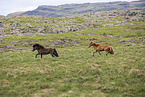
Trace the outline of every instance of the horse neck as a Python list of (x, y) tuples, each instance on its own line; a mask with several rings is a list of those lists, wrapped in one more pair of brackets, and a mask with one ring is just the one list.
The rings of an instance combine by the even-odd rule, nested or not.
[(95, 45), (91, 45), (95, 48), (97, 47)]
[(39, 50), (46, 49), (44, 47), (40, 47)]
[(95, 42), (92, 46), (95, 48), (98, 46)]
[(38, 51), (44, 49), (44, 47), (40, 47), (36, 50)]

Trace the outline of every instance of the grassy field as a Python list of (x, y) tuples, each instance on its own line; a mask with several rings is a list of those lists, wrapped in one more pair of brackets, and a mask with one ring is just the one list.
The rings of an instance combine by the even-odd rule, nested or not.
[[(137, 22), (132, 25), (129, 24), (104, 28), (99, 29), (95, 29), (84, 31), (66, 33), (58, 34), (50, 34), (46, 36), (37, 35), (31, 36), (23, 36), (14, 38), (11, 36), (5, 36), (6, 41), (1, 42), (1, 46), (6, 45), (12, 45), (8, 41), (10, 40), (19, 41), (19, 43), (15, 43), (16, 47), (12, 48), (12, 52), (2, 52), (0, 56), (0, 96), (5, 97), (18, 97), (22, 96), (43, 97), (105, 97), (145, 97), (145, 78), (145, 45), (144, 41), (145, 37), (145, 22)], [(36, 52), (32, 52), (32, 47), (30, 46), (34, 43), (30, 40), (34, 40), (37, 42), (45, 46), (55, 46), (58, 52), (60, 57), (53, 57), (52, 59), (51, 55), (44, 55), (42, 59), (38, 56), (37, 60), (35, 57)], [(102, 52), (102, 56), (96, 53), (94, 57), (92, 56), (93, 48), (88, 48), (89, 41), (99, 42), (102, 45), (106, 44), (111, 45), (113, 49), (115, 54), (106, 56), (106, 52)], [(55, 41), (63, 39), (78, 41), (75, 43), (70, 43), (62, 42), (59, 44), (53, 45), (45, 40)], [(29, 42), (29, 46), (23, 47), (23, 46), (22, 43), (26, 41)], [(23, 48), (23, 50), (13, 51), (15, 49), (19, 49)]]

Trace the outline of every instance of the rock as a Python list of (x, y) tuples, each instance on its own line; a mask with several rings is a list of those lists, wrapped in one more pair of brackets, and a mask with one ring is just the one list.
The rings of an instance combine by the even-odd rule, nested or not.
[(10, 48), (15, 47), (15, 45), (8, 45), (5, 47)]
[(80, 36), (85, 36), (85, 35), (80, 33), (77, 33), (73, 35)]
[(90, 41), (97, 40), (96, 38), (91, 38), (93, 39), (89, 39)]
[(5, 49), (4, 48), (0, 48), (0, 52), (3, 52)]
[(121, 40), (119, 41), (123, 44), (127, 44), (129, 42), (125, 40)]
[(142, 39), (144, 37), (140, 37), (137, 39)]
[(112, 38), (116, 36), (111, 35), (107, 35), (107, 37), (112, 37)]
[(137, 40), (133, 39), (130, 39), (131, 42), (135, 42)]
[(3, 35), (6, 36), (14, 36), (12, 35)]
[(18, 43), (20, 41), (11, 41), (11, 43)]
[(107, 33), (102, 33), (104, 34), (99, 34), (101, 35), (113, 38), (114, 37), (116, 36), (105, 34)]
[(143, 39), (143, 43), (145, 43), (145, 39)]
[(123, 38), (125, 37), (117, 36), (119, 38)]
[(38, 34), (44, 36), (48, 34), (40, 33)]
[(43, 28), (39, 28), (38, 33), (43, 32), (45, 31), (45, 27), (41, 27)]
[(72, 46), (80, 46), (82, 44), (75, 44)]
[(52, 41), (48, 41), (52, 44), (50, 45), (66, 45), (72, 43), (79, 43), (77, 41), (70, 39), (58, 39), (60, 40)]
[(28, 46), (28, 43), (23, 43), (23, 46)]
[(5, 39), (0, 39), (0, 42), (7, 40)]

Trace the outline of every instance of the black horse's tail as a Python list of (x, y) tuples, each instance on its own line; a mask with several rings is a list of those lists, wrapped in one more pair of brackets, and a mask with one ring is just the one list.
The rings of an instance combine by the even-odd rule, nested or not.
[(59, 56), (55, 48), (54, 47), (54, 51), (53, 53), (56, 57), (60, 57)]

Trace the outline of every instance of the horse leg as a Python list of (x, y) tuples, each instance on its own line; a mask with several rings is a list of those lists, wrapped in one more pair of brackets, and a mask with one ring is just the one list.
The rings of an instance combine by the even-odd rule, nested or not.
[(37, 54), (36, 54), (35, 57), (36, 58), (38, 57), (36, 56), (40, 54)]
[(51, 52), (51, 56), (54, 57), (54, 56)]
[(107, 56), (109, 52), (107, 50), (106, 56)]
[(94, 58), (94, 53), (97, 51), (93, 51), (93, 56)]
[(51, 56), (54, 57), (53, 51), (54, 52), (53, 50), (51, 53), (50, 51)]
[(100, 51), (96, 51), (100, 54), (98, 55), (101, 55)]
[(106, 52), (106, 57), (108, 55), (110, 48), (109, 49), (105, 49), (107, 53)]
[(42, 55), (41, 53), (41, 57), (42, 59)]

